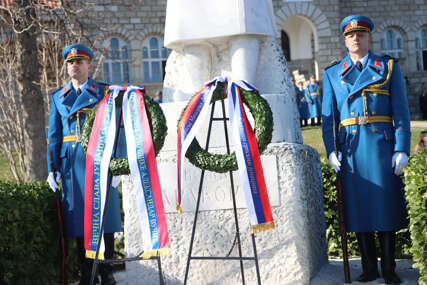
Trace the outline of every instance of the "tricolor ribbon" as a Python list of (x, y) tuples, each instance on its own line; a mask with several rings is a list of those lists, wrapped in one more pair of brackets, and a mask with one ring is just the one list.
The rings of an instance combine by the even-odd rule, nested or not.
[[(116, 131), (115, 105), (114, 100), (121, 91), (125, 91), (123, 98), (123, 118), (125, 130), (128, 158), (132, 181), (136, 191), (139, 219), (141, 224), (144, 254), (142, 258), (147, 259), (154, 255), (169, 255), (169, 242), (168, 233), (153, 142), (146, 110), (144, 97), (145, 89), (137, 87), (131, 87), (109, 86), (113, 94), (109, 93), (99, 104), (89, 141), (86, 162), (85, 209), (85, 239), (86, 257), (95, 258), (98, 240), (100, 236), (100, 229), (102, 222), (102, 215), (105, 204), (109, 162), (111, 158)], [(104, 244), (102, 236), (98, 258), (103, 260)], [(109, 157), (104, 159), (97, 157)], [(103, 176), (98, 174), (105, 172)]]
[(206, 84), (204, 88), (193, 97), (187, 107), (178, 125), (178, 210), (180, 210), (181, 198), (181, 181), (182, 163), (183, 157), (188, 148), (207, 115), (212, 98), (212, 95), (219, 81), (227, 84), (228, 107), (233, 140), (245, 199), (249, 214), (252, 234), (275, 228), (270, 205), (266, 185), (256, 138), (245, 112), (239, 87), (249, 91), (258, 91), (254, 87), (242, 80), (235, 81), (223, 77), (219, 77), (214, 80)]
[(169, 255), (169, 243), (168, 232), (157, 166), (154, 147), (145, 105), (145, 101), (143, 95), (144, 90), (137, 88), (128, 88), (123, 98), (123, 115), (126, 137), (127, 151), (130, 170), (134, 188), (136, 189), (136, 196), (140, 223), (142, 231), (143, 248), (144, 250), (143, 258), (147, 259), (152, 256), (165, 255)]
[(99, 239), (101, 238), (98, 259), (104, 259), (104, 251), (105, 247), (103, 238), (100, 234), (105, 204), (107, 189), (109, 164), (112, 156), (116, 130), (115, 100), (120, 90), (116, 89), (113, 93), (108, 93), (99, 103), (92, 129), (91, 135), (89, 140), (86, 157), (85, 184), (85, 198), (84, 221), (84, 241), (87, 258), (95, 258)]

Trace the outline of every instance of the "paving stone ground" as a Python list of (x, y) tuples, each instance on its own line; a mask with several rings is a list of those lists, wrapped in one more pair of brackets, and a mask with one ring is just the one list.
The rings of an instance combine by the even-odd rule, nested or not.
[[(343, 261), (338, 259), (331, 259), (328, 264), (323, 267), (311, 281), (309, 285), (345, 285), (343, 271)], [(411, 268), (413, 263), (411, 260), (396, 260), (396, 271), (402, 281), (402, 285), (417, 285), (419, 273), (418, 269)], [(350, 259), (350, 273), (353, 280), (361, 274), (360, 258)], [(115, 272), (115, 278), (117, 282), (117, 285), (131, 285), (126, 279), (126, 271)], [(368, 283), (352, 282), (352, 284), (376, 285), (385, 284), (383, 279), (381, 277), (376, 280)], [(261, 283), (264, 285), (281, 285), (279, 284), (267, 284)], [(287, 284), (285, 280), (283, 284)], [(380, 269), (380, 263), (378, 265)], [(262, 263), (261, 266), (261, 271), (262, 269)]]
[[(346, 284), (344, 281), (343, 264), (343, 260), (329, 260), (329, 264), (323, 267), (319, 273), (311, 280), (310, 285), (339, 285)], [(411, 260), (396, 260), (396, 272), (402, 280), (402, 285), (414, 285), (418, 284), (418, 279), (419, 273), (418, 269), (411, 268), (413, 263)], [(356, 278), (360, 275), (362, 271), (360, 262), (360, 258), (350, 259), (350, 274), (353, 281)], [(362, 284), (366, 285), (375, 284), (385, 284), (384, 279), (380, 277), (376, 280), (368, 283), (352, 282), (352, 284)], [(378, 268), (380, 268), (380, 263), (378, 263)]]

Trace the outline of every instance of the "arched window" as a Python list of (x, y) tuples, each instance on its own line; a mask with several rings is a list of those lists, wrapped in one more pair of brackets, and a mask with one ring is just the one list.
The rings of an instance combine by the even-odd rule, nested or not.
[(142, 53), (142, 57), (143, 65), (142, 63), (143, 73), (143, 81), (147, 83), (152, 82), (162, 82), (165, 74), (165, 69), (167, 57), (169, 56), (170, 50), (164, 47), (163, 46), (163, 40), (159, 37), (154, 36), (147, 39), (143, 42)]
[(126, 43), (121, 39), (113, 37), (107, 40), (105, 44), (106, 49), (106, 53), (105, 58), (103, 64), (103, 75), (104, 81), (110, 84), (117, 84), (128, 83), (130, 82), (129, 73), (129, 58), (128, 47)]
[(416, 41), (416, 58), (417, 70), (419, 71), (423, 70), (427, 70), (427, 27), (423, 27), (422, 29), (417, 32)]
[(290, 43), (288, 34), (283, 30), (281, 30), (281, 39), (282, 49), (284, 54), (287, 61), (290, 61)]
[(403, 58), (403, 40), (402, 36), (398, 30), (392, 28), (388, 28), (381, 36), (380, 42), (381, 46), (381, 49), (383, 54), (387, 54), (393, 57), (398, 58)]

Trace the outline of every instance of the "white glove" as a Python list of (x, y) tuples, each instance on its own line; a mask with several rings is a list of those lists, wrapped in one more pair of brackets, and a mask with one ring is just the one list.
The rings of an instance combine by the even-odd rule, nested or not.
[(112, 184), (111, 184), (113, 188), (115, 188), (120, 184), (121, 180), (121, 176), (113, 176), (112, 180)]
[(340, 170), (341, 163), (340, 162), (342, 159), (342, 153), (340, 152), (338, 152), (338, 156), (337, 156), (335, 151), (333, 152), (331, 152), (328, 159), (331, 165), (336, 173)]
[(60, 172), (56, 171), (55, 173), (53, 172), (49, 172), (47, 180), (49, 185), (53, 192), (57, 192), (56, 191), (58, 188), (58, 183), (60, 182), (61, 176)]
[(394, 171), (395, 175), (402, 175), (402, 169), (405, 168), (408, 161), (408, 157), (406, 153), (402, 152), (395, 152), (392, 158), (392, 168), (394, 168)]

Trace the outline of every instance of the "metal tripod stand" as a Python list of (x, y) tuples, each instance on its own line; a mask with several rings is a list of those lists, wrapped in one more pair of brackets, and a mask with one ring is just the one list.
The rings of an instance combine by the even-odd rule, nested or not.
[[(251, 234), (254, 256), (252, 257), (242, 256), (242, 250), (240, 238), (235, 193), (232, 171), (229, 171), (234, 214), (234, 218), (236, 229), (236, 234), (234, 242), (229, 252), (226, 256), (193, 256), (192, 253), (197, 220), (198, 216), (205, 170), (202, 169), (199, 187), (196, 207), (190, 243), (185, 274), (184, 285), (187, 284), (189, 269), (191, 260), (238, 260), (240, 263), (240, 268), (242, 279), (242, 284), (245, 284), (245, 277), (244, 273), (243, 260), (253, 260), (255, 263), (257, 278), (257, 284), (261, 285), (261, 281), (258, 260), (255, 238), (255, 234)], [(227, 154), (230, 154), (229, 140), (227, 130), (227, 120), (229, 120), (225, 115), (225, 108), (224, 99), (221, 100), (222, 112), (222, 117), (214, 118), (215, 105), (214, 101), (211, 112), (206, 142), (205, 150), (208, 151), (212, 124), (213, 121), (223, 121), (225, 138), (227, 151)], [(235, 246), (236, 240), (237, 242), (239, 256), (233, 257), (229, 256)]]

